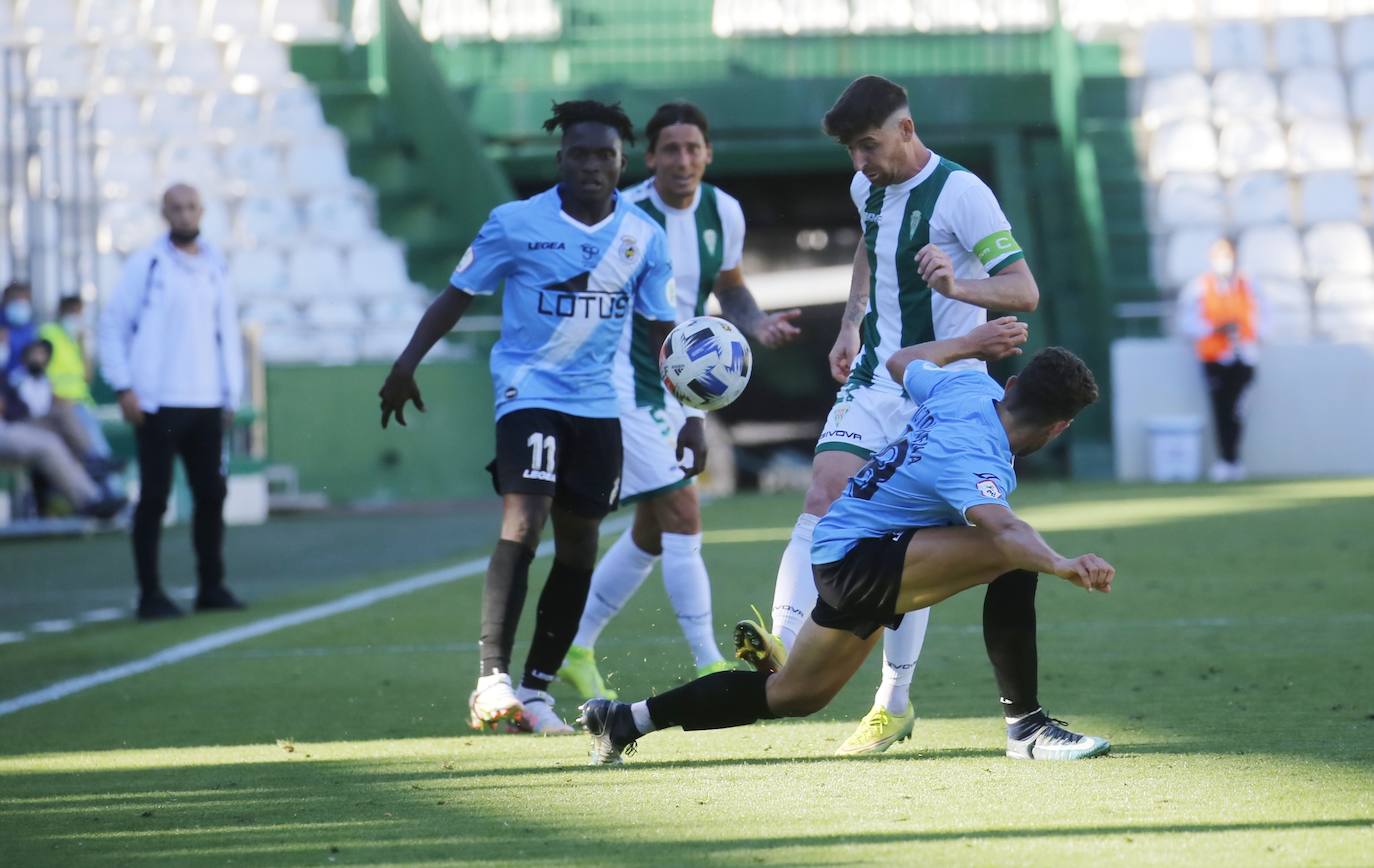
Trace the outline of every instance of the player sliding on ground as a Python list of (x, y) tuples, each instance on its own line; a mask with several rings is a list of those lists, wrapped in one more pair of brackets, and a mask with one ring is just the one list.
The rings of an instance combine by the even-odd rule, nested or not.
[[(929, 342), (895, 352), (887, 361), (888, 370), (920, 406), (901, 437), (882, 449), (856, 474), (816, 529), (811, 555), (813, 578), (820, 597), (780, 671), (721, 671), (633, 705), (602, 699), (587, 701), (580, 717), (593, 739), (592, 762), (615, 763), (644, 734), (676, 725), (688, 730), (727, 728), (772, 718), (806, 716), (823, 709), (858, 669), (876, 642), (881, 627), (897, 628), (903, 617), (1017, 568), (1052, 573), (1088, 590), (1110, 591), (1115, 568), (1093, 553), (1071, 558), (1060, 555), (1010, 509), (1006, 499), (1016, 484), (1013, 460), (1042, 448), (1066, 429), (1078, 412), (1098, 399), (1094, 376), (1079, 358), (1060, 347), (1043, 350), (1003, 389), (984, 372), (942, 368), (964, 358), (994, 360), (1018, 353), (1027, 336), (1025, 326), (1009, 316), (979, 327), (965, 337)], [(1028, 758), (1052, 757), (1059, 750), (1094, 756), (1108, 749), (1103, 739), (1084, 752), (1082, 738), (1041, 714), (1011, 726), (1007, 754)]]
[[(704, 469), (706, 458), (703, 411), (686, 408), (668, 394), (660, 378), (657, 348), (644, 321), (635, 317), (616, 355), (614, 374), (619, 399), (624, 456), (621, 504), (635, 503), (634, 522), (607, 551), (593, 573), (591, 589), (574, 642), (559, 674), (585, 698), (614, 697), (598, 670), (593, 646), (606, 626), (637, 591), (661, 556), (664, 586), (691, 651), (698, 676), (732, 667), (720, 655), (713, 627), (710, 581), (702, 554), (700, 503), (692, 478)], [(623, 193), (665, 230), (675, 279), (678, 316), (681, 321), (704, 314), (709, 295), (716, 294), (723, 315), (759, 345), (772, 348), (793, 340), (800, 332), (792, 322), (801, 310), (761, 313), (744, 280), (741, 264), (745, 231), (744, 214), (737, 200), (702, 179), (712, 159), (708, 119), (698, 107), (683, 101), (662, 104), (646, 125), (646, 162), (653, 176)], [(691, 451), (691, 467), (681, 466), (686, 449)]]
[[(383, 428), (392, 413), (402, 425), (407, 400), (424, 410), (413, 373), (428, 350), (457, 323), (476, 295), (491, 295), (504, 283), (501, 335), (489, 357), (495, 392), (496, 458), (488, 468), (503, 502), (500, 535), (487, 570), (482, 603), (479, 679), (468, 703), (473, 727), (570, 735), (573, 730), (556, 714), (548, 688), (572, 641), (588, 592), (597, 551), (599, 523), (617, 504), (621, 481), (621, 435), (615, 388), (608, 373), (631, 311), (643, 318), (656, 346), (666, 337), (674, 322), (673, 283), (663, 230), (615, 190), (626, 164), (622, 143), (633, 143), (633, 127), (619, 106), (590, 101), (557, 103), (544, 129), (563, 131), (557, 158), (559, 184), (535, 197), (495, 208), (452, 274), (449, 287), (431, 304), (380, 391)], [(540, 533), (551, 516), (554, 530), (554, 562), (538, 602), (535, 629), (517, 693), (508, 674), (512, 648)]]

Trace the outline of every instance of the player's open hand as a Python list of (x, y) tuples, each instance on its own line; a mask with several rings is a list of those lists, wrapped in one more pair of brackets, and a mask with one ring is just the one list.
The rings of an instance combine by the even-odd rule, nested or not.
[(829, 354), (830, 370), (833, 378), (840, 384), (844, 384), (849, 377), (852, 365), (861, 347), (861, 343), (858, 328), (847, 325), (842, 325), (839, 334), (833, 347)]
[(1026, 323), (1019, 321), (1013, 316), (1004, 316), (981, 325), (970, 331), (966, 338), (969, 342), (973, 357), (985, 361), (996, 361), (1022, 353), (1021, 346), (1025, 344), (1028, 338), (1028, 327)]
[(404, 411), (407, 401), (413, 402), (417, 409), (424, 413), (425, 408), (418, 386), (412, 373), (392, 368), (379, 392), (380, 408), (382, 413), (381, 424), (385, 430), (393, 413), (397, 421), (401, 426), (406, 426)]
[(919, 273), (923, 281), (933, 290), (947, 297), (954, 298), (955, 288), (955, 276), (952, 262), (947, 253), (933, 243), (928, 243), (917, 253), (915, 261)]
[(707, 445), (704, 429), (704, 420), (699, 417), (687, 418), (679, 433), (676, 450), (676, 457), (679, 462), (683, 461), (686, 450), (690, 450), (692, 454), (692, 465), (681, 465), (688, 478), (701, 474), (706, 466)]
[(1106, 560), (1094, 554), (1086, 554), (1075, 558), (1063, 560), (1055, 569), (1056, 574), (1076, 585), (1090, 591), (1110, 592), (1115, 570)]
[(801, 309), (791, 309), (767, 314), (760, 314), (754, 328), (752, 337), (765, 347), (770, 349), (782, 346), (797, 338), (802, 332), (793, 322), (801, 316)]

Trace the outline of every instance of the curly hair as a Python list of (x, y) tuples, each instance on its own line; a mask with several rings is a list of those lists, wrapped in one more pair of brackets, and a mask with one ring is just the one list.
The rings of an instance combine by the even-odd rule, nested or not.
[(1049, 347), (1038, 352), (1018, 375), (1016, 381), (1008, 391), (1006, 397), (1006, 408), (1018, 417), (1034, 425), (1046, 425), (1073, 419), (1081, 410), (1097, 401), (1099, 397), (1099, 389), (1092, 372), (1080, 358), (1070, 351), (1061, 347)]
[(618, 102), (609, 104), (593, 100), (572, 100), (552, 103), (552, 116), (543, 123), (543, 129), (549, 133), (561, 129), (565, 135), (572, 126), (583, 123), (595, 123), (607, 126), (615, 130), (625, 144), (634, 144), (634, 135), (633, 124)]
[(908, 106), (908, 96), (905, 88), (882, 76), (866, 75), (855, 80), (847, 87), (824, 117), (822, 124), (823, 132), (844, 145), (849, 145), (853, 140), (869, 130), (882, 126), (895, 111)]
[(704, 141), (710, 144), (710, 132), (709, 123), (704, 113), (698, 106), (686, 101), (673, 101), (660, 106), (645, 126), (645, 134), (648, 144), (648, 150), (652, 152), (656, 147), (659, 134), (665, 127), (677, 124), (686, 124), (695, 126), (701, 131)]

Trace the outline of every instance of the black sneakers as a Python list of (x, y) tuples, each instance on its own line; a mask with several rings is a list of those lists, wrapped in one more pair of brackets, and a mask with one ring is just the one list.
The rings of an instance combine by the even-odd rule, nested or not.
[(137, 608), (137, 618), (141, 621), (152, 621), (179, 617), (184, 613), (173, 601), (160, 591), (146, 593), (140, 596)]
[(200, 591), (195, 602), (195, 610), (198, 612), (220, 610), (242, 610), (247, 606), (222, 585), (204, 588)]

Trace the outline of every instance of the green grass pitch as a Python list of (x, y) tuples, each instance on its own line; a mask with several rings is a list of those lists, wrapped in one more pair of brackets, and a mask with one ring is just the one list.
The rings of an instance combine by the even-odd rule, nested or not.
[[(715, 733), (664, 732), (645, 738), (624, 768), (587, 768), (585, 739), (475, 735), (465, 728), (465, 700), (475, 675), (480, 575), (255, 639), (0, 718), (0, 863), (8, 865), (263, 865), (523, 863), (789, 864), (822, 863), (1133, 865), (1374, 864), (1374, 479), (1183, 487), (1032, 484), (1016, 494), (1020, 510), (1066, 553), (1095, 550), (1119, 567), (1115, 593), (1092, 596), (1045, 577), (1039, 596), (1042, 699), (1051, 713), (1114, 742), (1111, 756), (1082, 763), (1019, 763), (1005, 759), (995, 687), (982, 649), (977, 590), (936, 607), (914, 687), (916, 737), (879, 758), (837, 759), (830, 753), (868, 706), (879, 674), (876, 658), (822, 715)], [(494, 517), (485, 508), (464, 513), (301, 518), (231, 532), (230, 566), (254, 608), (167, 624), (100, 623), (0, 646), (0, 700), (208, 634), (484, 553)], [(127, 542), (103, 539), (0, 545), (0, 631), (128, 600)], [(752, 602), (767, 608), (777, 561), (801, 498), (745, 496), (711, 503), (704, 514), (719, 639)], [(689, 676), (689, 656), (656, 576), (602, 638), (603, 671), (626, 698), (668, 688)], [(187, 575), (186, 536), (174, 531), (165, 542), (169, 575)], [(563, 713), (574, 714), (574, 697), (556, 690)], [(549, 560), (534, 565), (532, 601)]]

